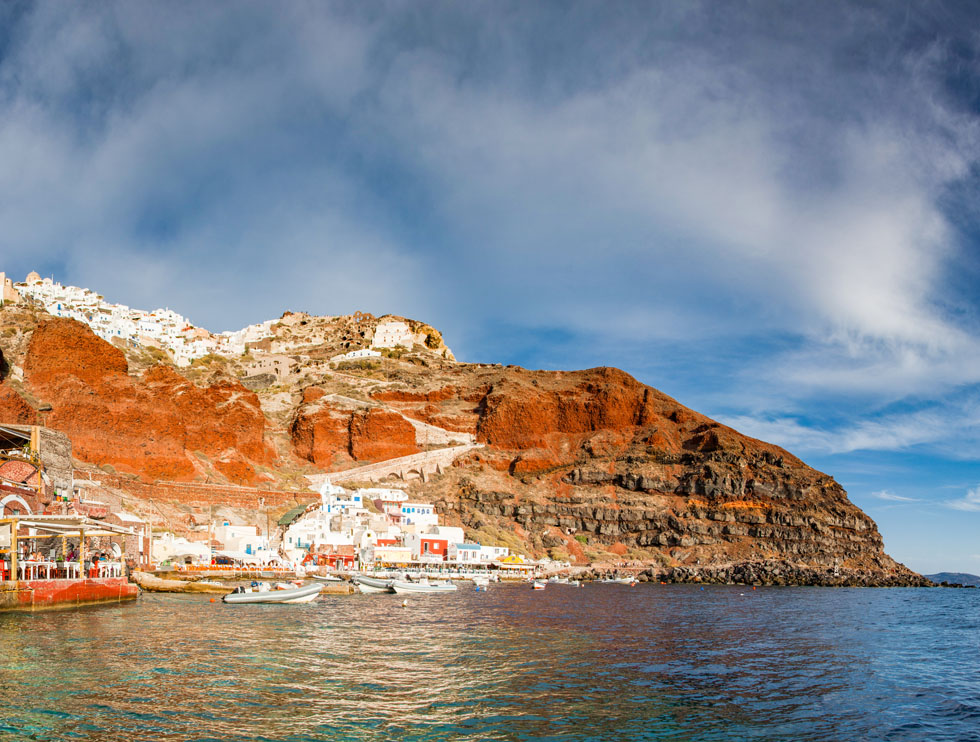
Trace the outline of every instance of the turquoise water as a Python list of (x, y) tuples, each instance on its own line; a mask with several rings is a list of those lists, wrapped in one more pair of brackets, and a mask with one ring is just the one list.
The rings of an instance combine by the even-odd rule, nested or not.
[(325, 596), (312, 605), (226, 606), (205, 596), (145, 595), (133, 604), (40, 614), (0, 614), (0, 738), (52, 740), (440, 740), (444, 739), (679, 740), (980, 740), (980, 590), (768, 588), (668, 586), (650, 585), (549, 586), (544, 592), (507, 584), (479, 593), (467, 587), (452, 595), (411, 596), (407, 607), (394, 595)]

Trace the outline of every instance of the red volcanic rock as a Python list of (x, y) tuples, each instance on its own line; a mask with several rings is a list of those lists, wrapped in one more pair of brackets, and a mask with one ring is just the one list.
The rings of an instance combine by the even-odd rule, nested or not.
[[(264, 439), (264, 419), (255, 394), (236, 383), (221, 383), (209, 388), (199, 388), (165, 366), (152, 369), (140, 380), (127, 375), (125, 358), (119, 350), (95, 336), (89, 328), (73, 320), (55, 319), (42, 323), (31, 338), (25, 363), (25, 382), (34, 394), (54, 407), (46, 420), (49, 426), (67, 433), (72, 439), (74, 456), (80, 460), (140, 475), (145, 479), (185, 480), (194, 478), (199, 470), (190, 456), (194, 452), (217, 458), (231, 448), (255, 462), (270, 463), (275, 455)], [(235, 482), (251, 481), (255, 473), (250, 466), (225, 467)]]
[(427, 404), (420, 409), (401, 409), (402, 413), (408, 417), (423, 422), (451, 431), (475, 434), (478, 420), (477, 416), (472, 414), (445, 414), (437, 407), (431, 404)]
[(236, 451), (231, 450), (222, 457), (217, 459), (213, 463), (214, 467), (230, 481), (239, 484), (251, 485), (255, 484), (256, 476), (256, 470), (246, 458)]
[(561, 384), (558, 388), (544, 389), (510, 380), (495, 384), (484, 400), (484, 410), (477, 428), (478, 439), (491, 445), (515, 449), (546, 447), (553, 445), (555, 436), (580, 435), (604, 429), (622, 429), (648, 425), (660, 417), (664, 408), (676, 402), (637, 381), (624, 372), (614, 369), (601, 368), (569, 377), (582, 379), (578, 384)]
[(458, 388), (454, 386), (447, 386), (440, 389), (422, 392), (394, 391), (382, 391), (373, 393), (371, 397), (377, 401), (390, 402), (437, 402), (449, 400), (457, 396), (459, 392)]
[(189, 450), (199, 450), (209, 455), (215, 455), (229, 448), (235, 449), (245, 457), (255, 462), (269, 464), (274, 458), (274, 451), (264, 439), (265, 418), (261, 410), (258, 396), (237, 382), (222, 381), (205, 388), (199, 387), (183, 378), (169, 367), (160, 365), (149, 370), (142, 379), (156, 395), (168, 398), (173, 401), (185, 431), (185, 447)]
[(354, 461), (375, 461), (418, 453), (422, 450), (417, 446), (415, 430), (410, 422), (397, 413), (378, 409), (353, 412), (336, 408), (325, 402), (314, 386), (304, 390), (304, 401), (297, 413), (290, 428), (290, 436), (297, 455), (320, 466), (331, 468), (344, 466)]
[(0, 386), (0, 423), (19, 424), (30, 424), (35, 422), (36, 415), (32, 407), (18, 394), (16, 390), (4, 381)]
[(418, 453), (422, 450), (417, 446), (414, 427), (399, 414), (386, 411), (372, 409), (364, 412), (354, 414), (350, 423), (350, 455), (357, 460), (382, 460)]
[(341, 466), (350, 463), (350, 412), (342, 411), (325, 404), (310, 404), (320, 397), (313, 395), (313, 400), (306, 400), (311, 388), (304, 391), (304, 400), (308, 403), (301, 406), (290, 428), (290, 436), (296, 454), (302, 458), (323, 467)]
[(99, 338), (86, 326), (68, 318), (53, 318), (41, 323), (35, 330), (30, 341), (24, 367), (25, 381), (30, 387), (49, 385), (61, 376), (71, 376), (89, 384), (97, 383), (112, 377), (125, 377), (128, 372), (128, 364), (122, 351)]
[(538, 474), (561, 467), (567, 463), (562, 457), (547, 449), (536, 448), (522, 451), (520, 455), (513, 460), (509, 468), (510, 472), (516, 476)]
[(326, 392), (321, 387), (311, 386), (303, 389), (302, 403), (307, 404), (312, 403), (326, 395)]

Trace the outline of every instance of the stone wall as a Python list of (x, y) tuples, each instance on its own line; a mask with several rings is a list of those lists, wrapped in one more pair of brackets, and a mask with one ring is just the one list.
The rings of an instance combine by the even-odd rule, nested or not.
[(261, 507), (286, 509), (315, 499), (318, 495), (311, 491), (285, 491), (200, 483), (159, 482), (147, 483), (99, 470), (86, 469), (75, 471), (76, 480), (89, 480), (119, 491), (141, 500), (198, 506), (219, 505), (247, 509), (257, 509)]
[[(71, 441), (67, 435), (59, 431), (43, 427), (40, 430), (40, 455), (45, 471), (51, 480), (56, 491), (68, 493), (72, 490), (72, 448)], [(5, 427), (23, 432), (30, 436), (32, 426), (26, 425), (6, 425)]]

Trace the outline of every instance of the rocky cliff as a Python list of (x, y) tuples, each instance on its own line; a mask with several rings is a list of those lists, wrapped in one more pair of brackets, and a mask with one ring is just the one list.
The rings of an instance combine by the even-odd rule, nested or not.
[[(12, 379), (0, 382), (0, 414), (10, 422), (31, 421), (40, 402), (51, 404), (47, 425), (69, 433), (79, 462), (153, 481), (211, 481), (290, 488), (305, 474), (343, 469), (414, 453), (472, 435), (484, 445), (429, 482), (399, 483), (434, 501), (448, 522), (465, 526), (477, 538), (580, 563), (636, 562), (672, 579), (730, 579), (748, 574), (761, 581), (841, 582), (901, 585), (919, 578), (886, 556), (876, 525), (850, 501), (838, 483), (778, 447), (745, 436), (698, 413), (616, 369), (550, 372), (457, 363), (422, 347), (366, 363), (328, 365), (314, 354), (293, 357), (297, 366), (289, 380), (251, 390), (241, 385), (232, 364), (192, 368), (182, 374), (165, 363), (140, 367), (134, 350), (115, 348), (72, 320), (42, 318), (39, 325), (23, 328), (20, 343), (6, 342)], [(288, 325), (293, 342), (303, 342), (300, 322)]]

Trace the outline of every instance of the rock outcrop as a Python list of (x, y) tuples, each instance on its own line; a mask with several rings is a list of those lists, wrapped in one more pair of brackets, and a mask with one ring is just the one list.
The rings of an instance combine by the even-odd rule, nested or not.
[(304, 459), (325, 467), (343, 468), (357, 462), (379, 461), (421, 452), (416, 442), (416, 432), (411, 423), (398, 413), (374, 408), (352, 410), (338, 407), (325, 400), (323, 390), (317, 387), (309, 387), (303, 391), (302, 402), (291, 424), (290, 435), (296, 453)]
[(238, 384), (228, 382), (201, 389), (166, 367), (154, 367), (141, 378), (130, 377), (124, 353), (97, 337), (88, 327), (69, 319), (51, 319), (39, 325), (31, 338), (24, 368), (25, 383), (34, 395), (52, 406), (46, 424), (70, 434), (76, 458), (89, 463), (105, 465), (149, 479), (192, 480), (200, 471), (194, 456), (196, 451), (208, 457), (227, 458), (229, 449), (238, 466), (229, 470), (235, 482), (250, 483), (255, 477), (254, 464), (270, 464), (275, 454), (264, 438), (265, 421), (256, 395)]
[(888, 584), (909, 579), (910, 572), (884, 554), (882, 539), (873, 521), (849, 501), (845, 491), (831, 477), (816, 471), (783, 449), (743, 435), (704, 416), (613, 368), (576, 372), (533, 372), (520, 369), (504, 369), (466, 377), (460, 372), (452, 385), (386, 396), (408, 416), (433, 403), (459, 410), (469, 404), (477, 435), (488, 447), (459, 463), (448, 476), (440, 508), (447, 517), (477, 531), (491, 524), (528, 538), (539, 548), (569, 558), (590, 559), (587, 552), (630, 553), (667, 565), (711, 572), (727, 565), (790, 560), (803, 571), (856, 570)]

